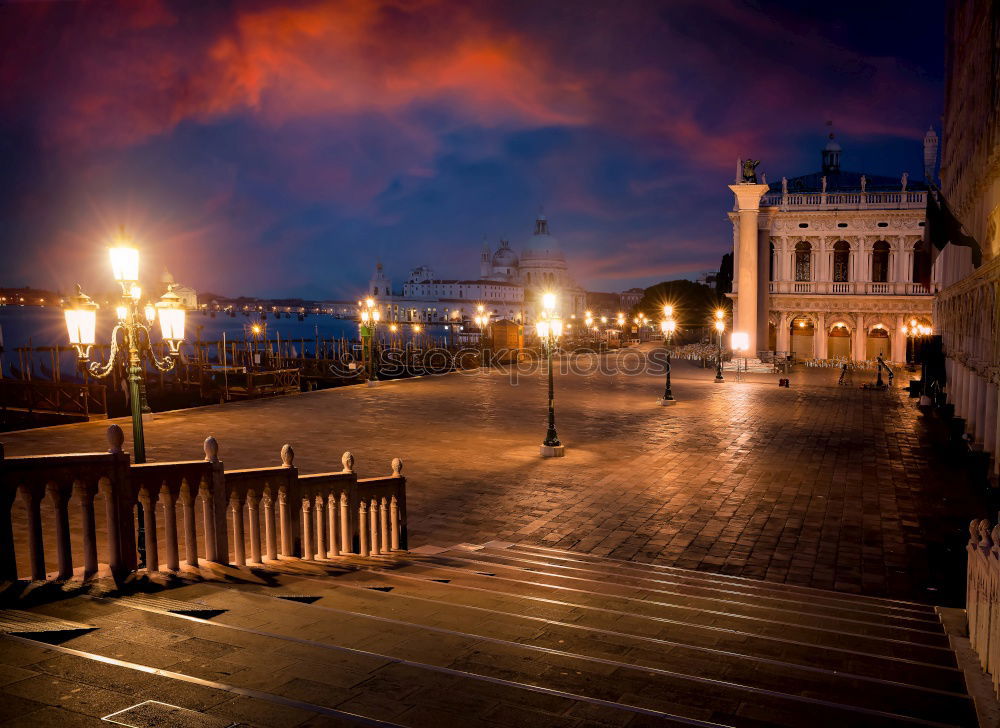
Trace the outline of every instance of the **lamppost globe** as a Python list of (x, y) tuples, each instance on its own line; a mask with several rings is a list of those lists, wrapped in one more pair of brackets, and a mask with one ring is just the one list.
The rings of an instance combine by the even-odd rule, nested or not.
[(122, 244), (109, 249), (113, 278), (123, 285), (138, 281), (139, 275), (139, 251), (131, 246)]
[(70, 298), (69, 305), (64, 311), (69, 343), (77, 349), (79, 360), (86, 361), (89, 357), (89, 351), (96, 343), (96, 313), (99, 306), (77, 286), (77, 294)]
[(542, 299), (542, 303), (543, 309), (547, 312), (551, 312), (555, 309), (556, 303), (556, 294), (549, 292), (543, 294)]

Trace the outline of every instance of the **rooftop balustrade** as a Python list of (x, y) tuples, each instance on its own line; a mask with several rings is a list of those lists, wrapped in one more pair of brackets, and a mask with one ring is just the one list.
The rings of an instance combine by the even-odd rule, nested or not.
[(872, 192), (832, 193), (784, 194), (777, 192), (765, 194), (761, 200), (761, 207), (793, 208), (797, 210), (848, 210), (873, 209), (922, 209), (926, 207), (926, 191)]
[[(220, 459), (218, 442), (211, 436), (204, 441), (205, 460), (135, 464), (122, 449), (124, 434), (116, 424), (107, 429), (109, 452), (15, 457), (5, 458), (0, 445), (0, 581), (85, 581), (96, 576), (110, 576), (119, 582), (136, 573), (178, 572), (198, 568), (201, 560), (238, 566), (287, 559), (330, 559), (342, 554), (379, 555), (407, 549), (405, 480), (400, 459), (393, 459), (391, 476), (358, 479), (352, 453), (343, 453), (341, 471), (302, 475), (294, 465), (294, 451), (288, 443), (282, 447), (279, 466), (226, 471)], [(138, 563), (137, 545), (142, 533), (146, 564)]]

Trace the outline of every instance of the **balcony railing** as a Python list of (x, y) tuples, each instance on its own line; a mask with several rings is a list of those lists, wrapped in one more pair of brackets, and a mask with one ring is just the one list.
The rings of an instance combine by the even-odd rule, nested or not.
[(768, 291), (772, 294), (807, 293), (816, 294), (843, 295), (857, 294), (911, 296), (928, 296), (934, 293), (934, 289), (929, 289), (924, 284), (909, 282), (866, 282), (862, 281), (834, 282), (825, 280), (804, 282), (796, 281), (781, 280), (768, 282)]
[(906, 209), (920, 209), (926, 207), (926, 191), (892, 192), (879, 192), (863, 193), (859, 192), (846, 193), (824, 193), (794, 194), (768, 193), (762, 198), (761, 206), (772, 206), (784, 208), (809, 209), (860, 209), (873, 208)]

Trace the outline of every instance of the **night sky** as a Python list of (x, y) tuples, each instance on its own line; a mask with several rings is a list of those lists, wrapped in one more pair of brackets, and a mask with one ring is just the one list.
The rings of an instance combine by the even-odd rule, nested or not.
[(83, 2), (22, 0), (0, 6), (0, 285), (108, 288), (106, 241), (121, 222), (134, 232), (151, 277), (168, 267), (177, 279), (202, 291), (265, 296), (356, 297), (379, 256), (398, 285), (411, 267), (428, 263), (443, 277), (476, 277), (484, 233), (493, 245), (504, 236), (519, 250), (542, 206), (579, 282), (591, 290), (619, 290), (714, 269), (731, 246), (730, 191), (737, 156), (759, 158), (769, 181), (817, 170), (828, 118), (833, 120), (847, 170), (921, 178), (922, 137), (930, 123), (938, 129), (942, 104), (943, 2), (812, 2), (508, 0), (476, 2), (346, 0), (342, 2), (237, 0)]

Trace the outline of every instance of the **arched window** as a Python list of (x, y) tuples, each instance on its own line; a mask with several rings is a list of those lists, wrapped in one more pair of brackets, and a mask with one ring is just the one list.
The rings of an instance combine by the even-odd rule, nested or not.
[(805, 241), (799, 241), (795, 247), (795, 280), (800, 282), (811, 281), (811, 244)]
[(769, 265), (768, 280), (773, 282), (774, 278), (774, 260), (775, 254), (774, 243), (770, 241), (769, 246)]
[(848, 282), (850, 279), (849, 269), (850, 259), (850, 244), (842, 240), (835, 243), (833, 249), (833, 282)]
[(884, 241), (879, 241), (874, 244), (872, 254), (872, 282), (884, 283), (888, 281), (890, 245)]
[(931, 265), (930, 256), (922, 242), (918, 241), (913, 248), (912, 275), (912, 281), (918, 283), (928, 284), (930, 279), (930, 271)]

